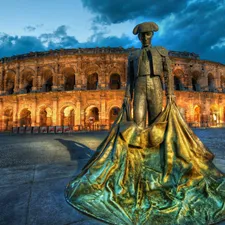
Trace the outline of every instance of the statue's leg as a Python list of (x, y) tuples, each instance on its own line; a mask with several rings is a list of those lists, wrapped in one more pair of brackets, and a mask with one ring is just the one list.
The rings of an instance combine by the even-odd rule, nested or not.
[(148, 125), (149, 125), (154, 122), (154, 121), (160, 113), (162, 110), (163, 97), (163, 93), (161, 81), (159, 76), (154, 76), (152, 77), (148, 77), (147, 80), (147, 101), (148, 119)]
[(140, 77), (136, 80), (135, 84), (134, 93), (133, 112), (134, 117), (134, 121), (139, 127), (144, 128), (145, 128), (146, 124), (146, 113), (147, 109), (146, 92), (146, 77)]

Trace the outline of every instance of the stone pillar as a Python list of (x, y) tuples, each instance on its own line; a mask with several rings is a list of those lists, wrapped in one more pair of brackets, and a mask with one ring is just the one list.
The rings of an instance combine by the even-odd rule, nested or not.
[(76, 103), (76, 107), (75, 112), (76, 110), (75, 115), (75, 125), (81, 125), (81, 103), (79, 99)]
[(13, 103), (13, 127), (18, 127), (19, 126), (18, 117), (18, 100), (16, 99)]
[(37, 90), (40, 91), (41, 91), (42, 85), (42, 79), (41, 75), (38, 74), (37, 79)]
[(15, 80), (14, 93), (19, 93), (20, 89), (19, 90), (20, 86), (19, 88), (20, 80), (20, 69), (19, 65), (17, 65), (16, 72)]
[(1, 72), (0, 70), (0, 95), (4, 94), (4, 90), (3, 81), (3, 68)]
[(58, 99), (57, 97), (53, 97), (52, 99), (53, 103), (53, 107), (52, 118), (52, 124), (53, 126), (57, 126), (61, 125), (59, 123), (59, 119), (57, 115), (58, 115)]
[(36, 65), (34, 77), (33, 81), (32, 92), (37, 92), (38, 88), (38, 68)]
[(33, 100), (32, 104), (32, 108), (31, 111), (32, 109), (31, 114), (31, 123), (32, 121), (31, 126), (36, 126), (36, 118), (37, 104), (37, 99), (36, 96)]
[(57, 91), (58, 89), (58, 75), (59, 74), (55, 73), (53, 75), (53, 84), (52, 89), (53, 91)]
[(3, 112), (3, 99), (0, 98), (0, 131), (3, 131), (3, 125), (4, 121), (3, 118), (4, 120), (3, 115), (4, 115)]
[(106, 120), (107, 122), (108, 116), (106, 110), (106, 104), (105, 95), (103, 94), (101, 94), (100, 99), (100, 119), (99, 117), (100, 121), (101, 126), (102, 125), (106, 125)]

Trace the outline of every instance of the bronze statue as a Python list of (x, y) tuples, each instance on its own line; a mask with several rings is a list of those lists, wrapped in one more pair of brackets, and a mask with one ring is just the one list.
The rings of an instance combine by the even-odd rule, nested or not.
[[(168, 52), (165, 48), (161, 47), (152, 47), (151, 42), (154, 32), (158, 31), (158, 26), (153, 22), (146, 22), (136, 26), (133, 30), (133, 34), (138, 34), (138, 37), (142, 44), (142, 49), (134, 52), (129, 55), (128, 61), (127, 86), (125, 96), (125, 101), (129, 102), (134, 98), (133, 104), (134, 114), (134, 120), (140, 128), (144, 128), (146, 123), (146, 109), (148, 113), (148, 126), (152, 123), (160, 113), (162, 110), (162, 102), (163, 98), (162, 94), (163, 82), (165, 79), (166, 87), (166, 94), (168, 99), (173, 98), (173, 78), (171, 73), (170, 60), (168, 56)], [(164, 79), (163, 79), (162, 75), (164, 75)]]
[[(181, 115), (176, 105), (174, 97), (170, 64), (167, 51), (161, 47), (151, 47), (149, 44), (154, 31), (158, 30), (157, 24), (151, 22), (138, 25), (134, 28), (134, 34), (138, 33), (143, 45), (142, 49), (129, 56), (126, 96), (119, 114), (107, 136), (99, 146), (94, 154), (78, 176), (72, 179), (65, 190), (65, 197), (67, 202), (77, 209), (110, 224), (121, 225), (204, 225), (213, 224), (225, 219), (225, 175), (215, 167), (212, 161), (214, 156), (203, 144), (188, 126)], [(162, 113), (162, 89), (161, 85), (162, 73), (164, 73), (166, 81), (167, 104)], [(130, 118), (129, 102), (132, 98), (134, 102), (134, 119)], [(149, 126), (145, 127), (147, 108), (148, 108)]]

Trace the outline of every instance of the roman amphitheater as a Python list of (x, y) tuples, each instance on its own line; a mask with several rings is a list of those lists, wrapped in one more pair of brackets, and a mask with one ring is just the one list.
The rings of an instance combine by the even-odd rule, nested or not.
[[(51, 132), (57, 132), (65, 132), (73, 130), (109, 129), (111, 125), (118, 113), (123, 101), (126, 83), (127, 57), (129, 52), (136, 49), (111, 48), (62, 49), (43, 52), (30, 52), (29, 54), (19, 55), (0, 59), (0, 131), (27, 132)], [(173, 63), (172, 68), (173, 72), (176, 101), (182, 115), (190, 126), (214, 127), (225, 126), (225, 65), (207, 60), (201, 60), (197, 54), (185, 52), (178, 52), (170, 51), (169, 54)]]

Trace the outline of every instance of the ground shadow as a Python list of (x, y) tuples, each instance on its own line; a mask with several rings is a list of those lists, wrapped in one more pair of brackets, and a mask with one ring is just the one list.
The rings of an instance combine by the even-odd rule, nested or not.
[(90, 149), (90, 148), (86, 146), (81, 143), (69, 140), (65, 140), (60, 138), (58, 138), (54, 140), (56, 140), (58, 141), (65, 146), (70, 154), (70, 157), (71, 161), (85, 159), (89, 159), (94, 153), (94, 151)]

